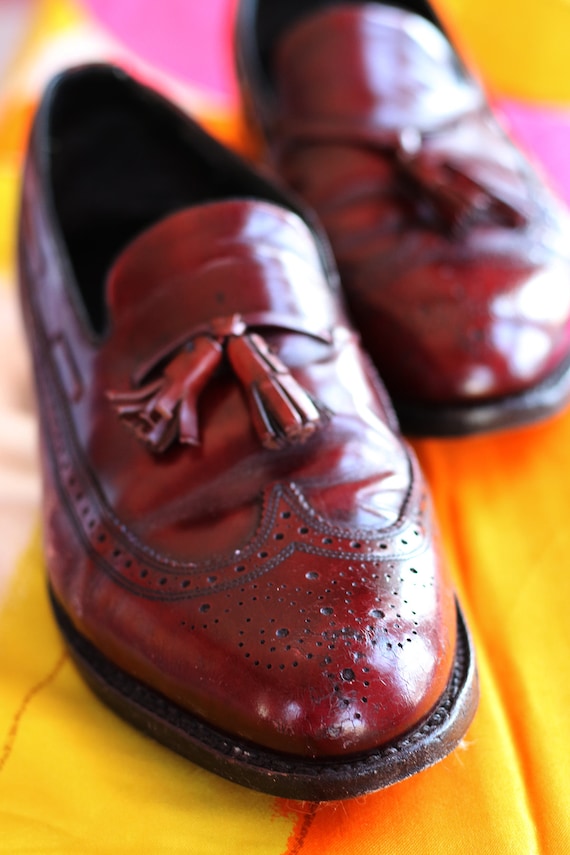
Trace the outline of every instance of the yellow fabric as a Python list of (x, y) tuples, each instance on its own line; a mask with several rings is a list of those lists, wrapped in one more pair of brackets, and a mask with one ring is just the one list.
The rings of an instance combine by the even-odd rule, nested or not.
[(17, 183), (14, 179), (14, 175), (19, 165), (19, 160), (14, 159), (7, 163), (0, 162), (0, 211), (10, 213), (9, 217), (2, 220), (2, 227), (0, 231), (0, 285), (6, 285), (11, 284), (11, 271), (13, 264), (13, 251), (15, 235), (15, 220), (13, 213), (16, 209)]
[[(539, 426), (477, 439), (417, 442), (416, 447), (431, 484), (445, 546), (478, 650), (482, 700), (475, 721), (459, 749), (442, 763), (386, 791), (344, 803), (320, 806), (287, 802), (243, 789), (197, 768), (139, 734), (108, 711), (86, 688), (65, 652), (47, 603), (35, 492), (22, 493), (21, 512), (32, 542), (17, 561), (9, 561), (0, 572), (0, 853), (104, 854), (149, 853), (284, 855), (561, 855), (570, 852), (570, 782), (568, 773), (570, 688), (570, 523), (570, 411)], [(68, 0), (43, 0), (40, 21), (17, 72), (10, 102), (0, 117), (0, 209), (2, 213), (0, 276), (10, 278), (17, 178), (24, 127), (29, 117), (34, 94), (30, 69), (63, 32), (86, 32), (86, 16)], [(15, 332), (14, 341), (0, 356), (0, 477), (19, 467), (21, 484), (34, 464), (30, 443), (14, 446), (14, 436), (6, 437), (5, 409), (29, 418), (29, 377), (22, 385), (16, 370), (23, 341)], [(188, 92), (188, 102), (199, 101), (203, 115), (236, 141), (236, 117), (207, 111), (207, 93)], [(496, 7), (487, 0), (472, 1), (469, 14), (491, 16)], [(505, 44), (488, 43), (487, 50), (498, 67), (506, 54)], [(0, 558), (12, 547), (16, 532), (5, 531)], [(525, 28), (523, 1), (511, 26)], [(0, 490), (0, 517), (6, 510), (6, 491)], [(534, 87), (536, 74), (523, 79)], [(461, 0), (447, 0), (459, 9)], [(543, 7), (535, 2), (533, 16)]]
[(68, 657), (49, 610), (45, 592), (42, 555), (38, 535), (24, 555), (2, 609), (0, 627), (0, 671), (3, 682), (0, 709), (0, 731), (3, 735), (0, 752), (0, 852), (13, 853), (124, 853), (161, 852), (210, 853), (233, 852), (236, 846), (249, 853), (281, 852), (285, 848), (291, 822), (274, 811), (273, 799), (230, 784), (190, 764), (134, 731), (97, 702), (79, 678)]
[(491, 88), (509, 96), (532, 99), (567, 105), (570, 99), (570, 0), (481, 0), (437, 0), (437, 4), (446, 14), (446, 19), (472, 57), (476, 59), (482, 76)]

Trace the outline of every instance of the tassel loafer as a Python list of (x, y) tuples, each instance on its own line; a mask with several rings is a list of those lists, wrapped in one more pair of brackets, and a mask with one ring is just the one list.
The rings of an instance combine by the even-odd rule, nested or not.
[(570, 225), (569, 213), (492, 114), (483, 90), (462, 62), (430, 4), (419, 0), (403, 9), (377, 2), (322, 0), (241, 0), (236, 39), (240, 75), (249, 112), (266, 136), (273, 165), (284, 181), (317, 212), (331, 241), (351, 314), (392, 398), (404, 430), (418, 434), (464, 434), (519, 425), (547, 416), (561, 408), (570, 398)]
[(397, 782), (445, 757), (464, 735), (476, 708), (477, 682), (472, 645), (437, 543), (426, 487), (412, 451), (402, 442), (388, 398), (345, 313), (328, 245), (317, 227), (287, 197), (158, 95), (113, 66), (95, 65), (67, 71), (50, 84), (35, 120), (25, 171), (20, 234), (20, 277), (24, 315), (33, 353), (39, 405), (44, 492), (43, 518), (49, 590), (54, 613), (81, 672), (98, 695), (126, 719), (182, 755), (231, 780), (275, 795), (314, 800), (347, 798)]

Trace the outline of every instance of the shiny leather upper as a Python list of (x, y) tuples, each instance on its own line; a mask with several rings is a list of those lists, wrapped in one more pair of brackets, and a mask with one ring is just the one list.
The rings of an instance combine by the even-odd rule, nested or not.
[[(20, 243), (21, 284), (25, 316), (34, 353), (39, 399), (45, 488), (44, 525), (48, 571), (54, 594), (78, 630), (115, 664), (222, 731), (286, 753), (313, 757), (352, 754), (379, 746), (418, 724), (434, 707), (448, 683), (454, 655), (456, 626), (454, 597), (436, 544), (423, 480), (412, 455), (399, 438), (385, 394), (351, 328), (312, 231), (294, 212), (262, 200), (238, 198), (206, 203), (171, 213), (125, 246), (103, 281), (107, 321), (104, 331), (94, 331), (73, 274), (54, 207), (45, 122), (36, 123), (25, 174)], [(265, 444), (254, 422), (260, 411), (251, 405), (258, 379), (235, 364), (228, 348), (246, 346), (246, 365), (252, 366), (246, 338), (252, 335), (284, 387), (307, 393), (323, 414), (308, 432), (288, 432), (286, 442)], [(162, 394), (143, 415), (155, 424), (187, 404), (190, 434), (178, 428), (165, 443), (148, 443), (148, 430), (134, 431), (124, 400), (146, 384), (158, 383)], [(204, 344), (218, 362), (199, 361), (164, 388), (173, 361), (193, 357)], [(194, 151), (188, 142), (188, 165), (192, 168)]]
[[(331, 4), (293, 24), (278, 37), (272, 53), (270, 89), (254, 93), (267, 125), (276, 166), (289, 185), (316, 209), (331, 240), (349, 306), (363, 339), (395, 401), (431, 404), (469, 404), (524, 391), (558, 368), (570, 353), (570, 225), (567, 213), (494, 118), (478, 84), (464, 69), (451, 45), (437, 25), (418, 15), (378, 3)], [(255, 74), (251, 72), (247, 83), (255, 90)]]

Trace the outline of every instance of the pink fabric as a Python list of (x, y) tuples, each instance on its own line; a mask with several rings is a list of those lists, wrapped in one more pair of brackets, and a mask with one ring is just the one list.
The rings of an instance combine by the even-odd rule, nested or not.
[(570, 159), (568, 155), (570, 148), (570, 109), (552, 108), (504, 100), (497, 104), (512, 133), (535, 158), (541, 161), (549, 176), (556, 176), (556, 187), (567, 203), (570, 204)]
[(235, 0), (131, 0), (85, 0), (85, 4), (103, 25), (128, 47), (147, 61), (185, 81), (204, 87), (231, 104), (237, 99), (237, 89), (234, 76), (232, 50), (233, 11)]

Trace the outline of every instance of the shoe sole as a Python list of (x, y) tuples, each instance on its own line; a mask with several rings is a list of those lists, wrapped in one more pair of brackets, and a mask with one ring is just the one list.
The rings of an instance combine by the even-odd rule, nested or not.
[(271, 795), (292, 799), (316, 801), (342, 800), (371, 792), (396, 783), (436, 763), (450, 753), (462, 739), (474, 715), (478, 700), (478, 682), (472, 645), (461, 611), (457, 605), (458, 627), (456, 655), (451, 678), (435, 709), (414, 730), (376, 750), (344, 759), (313, 760), (288, 756), (228, 735), (212, 727), (117, 667), (104, 656), (76, 629), (50, 590), (51, 603), (58, 624), (78, 668), (87, 683), (105, 704), (144, 733), (202, 767), (236, 783)]
[(421, 437), (445, 437), (462, 436), (526, 426), (550, 417), (561, 411), (570, 401), (570, 360), (566, 360), (559, 368), (536, 385), (520, 393), (476, 404), (451, 406), (443, 405), (418, 405), (392, 401), (402, 430), (405, 434)]

